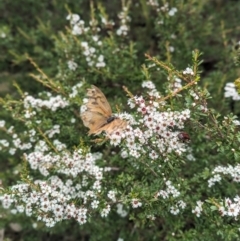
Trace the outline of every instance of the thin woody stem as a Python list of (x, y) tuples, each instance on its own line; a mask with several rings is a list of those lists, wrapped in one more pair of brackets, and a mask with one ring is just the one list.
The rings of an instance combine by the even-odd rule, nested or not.
[(47, 137), (42, 131), (39, 127), (37, 129), (38, 131), (48, 144), (56, 153), (58, 153), (57, 149), (54, 147)]
[(37, 76), (33, 74), (30, 74), (30, 76), (34, 78), (36, 80), (41, 83), (45, 86), (51, 89), (52, 89), (58, 93), (60, 93), (64, 95), (66, 95), (63, 90), (63, 89), (59, 87), (61, 86), (57, 86), (55, 82), (50, 78), (41, 70), (37, 64), (32, 58), (27, 55), (26, 57), (30, 62), (36, 69), (40, 74), (41, 74), (42, 78), (40, 78)]
[(172, 97), (173, 97), (182, 91), (189, 88), (191, 86), (196, 84), (196, 83), (193, 79), (193, 81), (189, 83), (181, 88), (180, 88), (166, 96), (158, 99), (159, 102), (164, 101)]
[(121, 87), (123, 88), (126, 93), (127, 93), (130, 98), (134, 98), (134, 95), (130, 92), (126, 86)]

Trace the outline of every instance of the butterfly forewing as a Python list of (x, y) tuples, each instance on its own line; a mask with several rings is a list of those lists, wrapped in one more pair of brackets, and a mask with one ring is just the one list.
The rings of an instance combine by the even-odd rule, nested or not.
[(90, 111), (97, 112), (103, 115), (108, 118), (109, 117), (111, 117), (112, 113), (111, 107), (110, 106), (105, 96), (100, 89), (93, 85), (91, 89), (88, 89), (87, 96), (89, 99), (87, 105), (86, 105), (89, 110)]

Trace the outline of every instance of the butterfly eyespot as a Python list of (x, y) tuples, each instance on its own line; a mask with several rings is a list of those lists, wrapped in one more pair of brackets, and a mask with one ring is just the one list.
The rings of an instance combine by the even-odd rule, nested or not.
[(107, 135), (111, 135), (113, 133), (117, 131), (120, 133), (126, 128), (127, 124), (127, 122), (117, 117), (112, 115), (112, 110), (105, 96), (100, 89), (95, 86), (92, 85), (90, 89), (88, 89), (87, 94), (87, 102), (86, 100), (81, 108), (81, 118), (83, 122), (84, 125), (89, 128), (89, 135), (93, 134), (97, 135), (104, 131)]

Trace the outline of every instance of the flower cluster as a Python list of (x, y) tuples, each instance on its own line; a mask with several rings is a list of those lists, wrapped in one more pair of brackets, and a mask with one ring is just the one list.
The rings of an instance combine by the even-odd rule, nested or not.
[(55, 134), (59, 134), (60, 132), (60, 125), (54, 125), (51, 129), (46, 131), (45, 134), (46, 135), (50, 138), (54, 138), (53, 137)]
[(187, 109), (182, 111), (159, 111), (160, 108), (164, 106), (165, 103), (159, 101), (160, 95), (151, 81), (147, 81), (142, 84), (148, 89), (149, 100), (145, 100), (142, 96), (135, 96), (129, 100), (129, 106), (132, 108), (136, 108), (138, 113), (138, 120), (130, 117), (126, 113), (119, 116), (128, 120), (129, 125), (123, 133), (117, 132), (110, 136), (110, 143), (113, 145), (119, 145), (119, 144), (123, 138), (125, 141), (125, 148), (122, 148), (123, 156), (131, 156), (137, 158), (147, 155), (153, 160), (160, 160), (160, 157), (165, 157), (165, 161), (167, 161), (167, 154), (174, 152), (179, 155), (186, 151), (186, 144), (180, 140), (179, 136), (180, 130), (184, 129), (184, 124), (190, 117), (190, 110)]
[(174, 8), (169, 8), (169, 3), (165, 3), (161, 8), (160, 6), (160, 10), (163, 12), (168, 12), (169, 17), (170, 16), (174, 16), (177, 11), (177, 8), (173, 7)]
[(157, 194), (158, 198), (160, 196), (164, 199), (170, 198), (170, 196), (174, 197), (175, 198), (179, 196), (180, 196), (180, 192), (173, 186), (171, 181), (167, 180), (169, 181), (166, 181), (166, 186), (168, 187), (164, 190), (160, 190)]
[(197, 201), (197, 205), (196, 206), (192, 211), (192, 213), (193, 213), (198, 217), (200, 217), (201, 213), (202, 213), (203, 209), (202, 207), (204, 203), (201, 201)]
[(39, 170), (43, 176), (49, 176), (49, 169), (54, 168), (57, 173), (61, 173), (63, 174), (70, 175), (75, 178), (78, 174), (83, 173), (87, 171), (88, 173), (96, 178), (96, 180), (102, 180), (102, 170), (95, 165), (95, 159), (93, 155), (89, 154), (85, 156), (83, 155), (81, 150), (72, 152), (74, 154), (67, 153), (69, 152), (63, 151), (60, 155), (50, 153), (44, 154), (44, 152), (38, 151), (32, 152), (28, 154), (25, 154), (25, 158), (29, 163), (33, 170)]
[(108, 195), (108, 199), (109, 198), (114, 202), (116, 202), (116, 192), (111, 190), (110, 192), (109, 190), (107, 197)]
[(32, 143), (36, 141), (36, 131), (33, 129), (23, 131), (23, 134), (28, 136), (29, 137), (29, 141), (28, 142), (24, 142), (21, 138), (19, 134), (15, 133), (14, 126), (11, 126), (8, 128), (5, 127), (5, 121), (0, 121), (2, 123), (2, 127), (6, 134), (7, 134), (12, 137), (10, 140), (8, 140), (4, 139), (0, 140), (0, 150), (8, 151), (10, 155), (14, 155), (18, 149), (19, 150), (25, 151), (31, 149), (33, 145)]
[(148, 0), (147, 3), (147, 4), (151, 6), (158, 7), (159, 5), (158, 1), (156, 0)]
[[(103, 55), (98, 53), (97, 48), (94, 47), (94, 45), (98, 46), (102, 46), (102, 41), (99, 40), (99, 36), (95, 34), (96, 35), (92, 35), (91, 44), (88, 39), (88, 41), (86, 41), (82, 40), (81, 45), (82, 49), (82, 53), (85, 57), (88, 65), (90, 66), (94, 66), (98, 68), (102, 68), (106, 66)], [(72, 14), (67, 16), (67, 21), (69, 19), (72, 30), (72, 34), (75, 35), (83, 35), (88, 32), (93, 28), (97, 31), (101, 31), (100, 30), (99, 28), (94, 28), (94, 23), (90, 23), (90, 27), (85, 28), (85, 22), (82, 20), (80, 20), (80, 16), (77, 14)], [(72, 60), (68, 60), (68, 68), (74, 71), (78, 66), (79, 65)]]
[(86, 23), (82, 20), (80, 20), (80, 16), (77, 14), (71, 14), (67, 16), (67, 20), (69, 20), (72, 28), (72, 34), (75, 35), (80, 35), (84, 33), (88, 32), (89, 28), (84, 26), (85, 24)]
[(216, 182), (220, 182), (222, 178), (221, 177), (219, 174), (215, 174), (213, 177), (208, 180), (208, 187), (213, 187), (211, 186), (215, 185)]
[(56, 176), (52, 176), (48, 182), (44, 181), (35, 181), (35, 187), (33, 187), (28, 184), (20, 184), (16, 185), (11, 188), (13, 194), (6, 194), (0, 197), (0, 199), (4, 208), (9, 208), (13, 203), (15, 208), (10, 211), (13, 213), (21, 213), (25, 212), (26, 215), (29, 216), (37, 215), (39, 220), (43, 221), (48, 227), (53, 227), (56, 223), (61, 221), (65, 219), (75, 219), (81, 224), (85, 223), (87, 219), (87, 209), (83, 207), (77, 207), (74, 203), (69, 203), (74, 192), (76, 197), (80, 195), (77, 190), (73, 187), (71, 182), (64, 183), (60, 178)]
[[(34, 129), (32, 125), (33, 123), (31, 117), (35, 116), (42, 111), (47, 109), (55, 113), (59, 108), (63, 109), (70, 105), (66, 98), (60, 95), (54, 96), (49, 92), (43, 92), (38, 94), (43, 98), (36, 98), (26, 93), (23, 102), (23, 107), (24, 109), (21, 114), (23, 114), (23, 118), (25, 118), (25, 126), (24, 131), (22, 128), (21, 134), (17, 133), (14, 126), (12, 126), (9, 128), (5, 127), (5, 121), (0, 121), (0, 127), (12, 138), (8, 138), (8, 140), (4, 140), (4, 139), (0, 141), (0, 149), (3, 150), (8, 151), (10, 155), (14, 155), (17, 150), (24, 151), (28, 151), (32, 149), (44, 151), (49, 150), (49, 148), (45, 141), (39, 139), (36, 129)], [(47, 130), (42, 130), (42, 134), (47, 137), (52, 139), (55, 135), (60, 133), (60, 125), (56, 124)], [(53, 146), (55, 146), (56, 150), (63, 150), (67, 146), (55, 138), (53, 141)], [(41, 129), (39, 125), (41, 124), (42, 120), (35, 119), (35, 123), (39, 126), (39, 130)], [(72, 117), (71, 121), (74, 121)], [(15, 113), (12, 114), (15, 115)]]
[(102, 14), (101, 12), (100, 16), (102, 25), (106, 28), (108, 29), (112, 29), (115, 24), (113, 20), (109, 20), (107, 15), (106, 14)]
[(101, 217), (107, 217), (111, 209), (109, 204), (107, 204), (105, 208), (101, 211)]
[[(34, 152), (24, 156), (29, 163), (32, 169), (38, 169), (42, 175), (49, 176), (50, 174), (49, 170), (55, 170), (55, 173), (64, 174), (75, 179), (75, 181), (68, 179), (65, 182), (57, 176), (50, 176), (47, 181), (38, 180), (31, 184), (20, 184), (13, 186), (11, 194), (5, 194), (0, 198), (4, 208), (9, 208), (13, 203), (15, 208), (11, 210), (14, 213), (21, 212), (25, 212), (27, 216), (37, 215), (39, 220), (43, 221), (48, 227), (53, 227), (56, 223), (66, 219), (74, 219), (81, 224), (85, 223), (87, 220), (87, 214), (91, 209), (96, 209), (100, 201), (98, 200), (99, 194), (101, 191), (101, 182), (104, 170), (109, 171), (109, 168), (104, 169), (97, 166), (95, 162), (100, 156), (89, 153), (85, 154), (84, 155), (81, 149), (75, 151), (71, 154), (67, 152), (63, 152), (55, 155), (51, 154), (46, 154), (39, 152)], [(103, 217), (107, 216), (111, 209), (109, 204), (106, 204), (106, 207), (101, 210), (101, 216)], [(115, 191), (109, 191), (107, 195), (111, 200), (112, 203), (116, 202)], [(81, 206), (77, 205), (71, 201), (76, 198), (81, 201)]]
[(180, 196), (180, 192), (173, 186), (171, 180), (170, 182), (169, 180), (165, 182), (166, 186), (166, 188), (165, 190), (161, 190), (156, 193), (155, 198), (160, 197), (164, 199), (168, 199), (172, 198), (176, 199), (176, 204), (170, 207), (170, 213), (174, 215), (175, 215), (179, 214), (181, 209), (185, 209), (187, 205), (183, 200), (179, 200), (179, 198), (177, 202), (177, 198)]
[(236, 165), (236, 166), (229, 165), (228, 167), (220, 166), (215, 167), (213, 171), (212, 170), (213, 176), (213, 177), (208, 180), (208, 186), (211, 187), (217, 182), (220, 182), (222, 179), (220, 175), (220, 174), (224, 175), (228, 175), (231, 176), (233, 182), (240, 182), (240, 165)]
[(70, 60), (66, 63), (68, 64), (68, 68), (71, 70), (75, 71), (77, 68), (78, 66), (79, 65), (72, 60)]
[(240, 100), (240, 96), (237, 91), (235, 87), (234, 83), (227, 83), (225, 87), (224, 88), (225, 92), (224, 93), (224, 97), (227, 98), (232, 98), (232, 100), (237, 101), (239, 101)]
[(173, 91), (174, 92), (175, 92), (180, 89), (182, 88), (182, 80), (179, 78), (175, 76), (174, 77), (174, 82), (169, 84), (169, 89)]
[(122, 13), (121, 11), (118, 16), (120, 20), (121, 23), (119, 28), (117, 29), (116, 34), (120, 36), (126, 36), (128, 33), (129, 32), (129, 28), (128, 24), (131, 20), (131, 19), (128, 15), (128, 9), (127, 7), (123, 7)]
[(72, 87), (72, 91), (69, 95), (70, 98), (74, 98), (79, 94), (79, 90), (83, 85), (83, 83), (81, 82)]
[(220, 211), (221, 216), (226, 216), (233, 217), (237, 218), (240, 214), (240, 198), (238, 195), (232, 200), (229, 198), (225, 198), (224, 203), (224, 204), (219, 205), (218, 207), (219, 213)]
[(36, 114), (37, 113), (33, 111), (31, 112), (28, 110), (32, 109), (40, 110), (43, 108), (50, 109), (51, 111), (55, 111), (60, 108), (64, 108), (69, 105), (69, 102), (65, 99), (67, 98), (60, 96), (62, 95), (52, 96), (53, 95), (49, 92), (45, 92), (46, 96), (47, 94), (48, 99), (46, 100), (34, 98), (33, 96), (26, 94), (25, 93), (25, 97), (23, 101), (26, 112), (25, 117), (28, 118), (26, 117), (30, 118), (31, 116)]
[(183, 72), (184, 75), (192, 75), (193, 77), (194, 73), (193, 70), (191, 68), (187, 67)]
[[(101, 68), (106, 66), (106, 63), (104, 61), (104, 56), (102, 54), (98, 55), (96, 53), (96, 48), (89, 46), (89, 43), (87, 42), (82, 42), (81, 45), (83, 49), (83, 54), (86, 58), (86, 60), (89, 66), (96, 66), (97, 68)], [(98, 38), (96, 38), (95, 41), (98, 41)], [(98, 42), (98, 44), (100, 43), (102, 42)]]
[(170, 213), (174, 215), (180, 214), (179, 213), (181, 208), (182, 210), (185, 209), (186, 205), (186, 203), (184, 201), (180, 200), (181, 201), (178, 201), (176, 205), (170, 207)]
[(159, 11), (163, 12), (168, 13), (169, 16), (174, 16), (178, 10), (176, 10), (178, 9), (174, 7), (170, 8), (169, 5), (169, 3), (165, 3), (164, 5), (160, 7), (159, 2), (155, 0), (148, 0), (147, 3), (149, 5), (156, 8), (157, 12), (161, 12)]
[(0, 150), (1, 150), (5, 147), (9, 147), (9, 142), (7, 140), (3, 139), (1, 140), (0, 141)]

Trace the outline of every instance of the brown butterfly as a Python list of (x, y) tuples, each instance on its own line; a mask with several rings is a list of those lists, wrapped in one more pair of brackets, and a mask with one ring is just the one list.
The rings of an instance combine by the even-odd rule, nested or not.
[(90, 129), (88, 133), (89, 135), (93, 134), (97, 135), (104, 131), (105, 131), (107, 135), (110, 135), (115, 132), (124, 130), (127, 126), (127, 122), (117, 117), (112, 115), (112, 110), (105, 96), (100, 89), (93, 85), (87, 91), (87, 101), (84, 105), (82, 110), (81, 117), (83, 121), (83, 124)]

